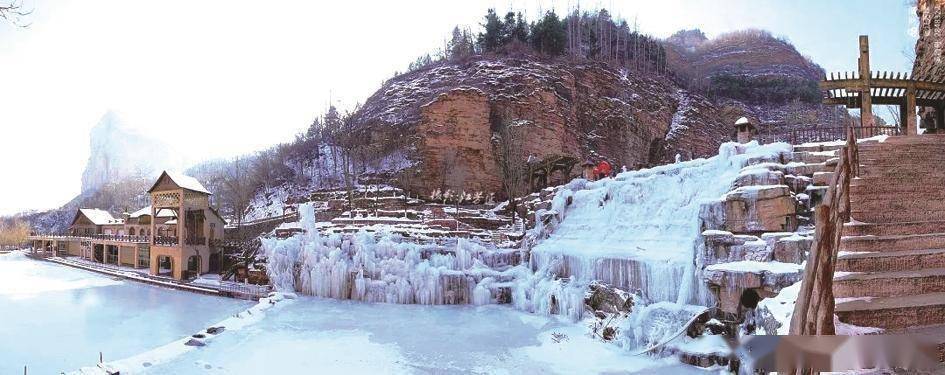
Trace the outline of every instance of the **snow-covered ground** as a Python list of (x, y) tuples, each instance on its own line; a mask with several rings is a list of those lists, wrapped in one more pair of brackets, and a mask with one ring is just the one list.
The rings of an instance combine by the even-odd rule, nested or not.
[(195, 373), (218, 374), (299, 373), (513, 373), (517, 374), (576, 373), (706, 373), (695, 368), (681, 365), (673, 359), (655, 359), (644, 356), (632, 356), (624, 350), (586, 336), (588, 329), (580, 324), (552, 317), (533, 315), (502, 306), (436, 306), (371, 303), (305, 297), (271, 309), (259, 323), (222, 335), (207, 345), (182, 355), (171, 362), (148, 368), (148, 374), (182, 374)]
[(152, 286), (140, 283), (114, 280), (103, 275), (27, 258), (20, 251), (0, 256), (0, 374), (23, 374), (23, 366), (28, 366), (29, 374), (53, 374), (97, 363), (101, 351), (107, 361), (130, 356), (177, 339), (250, 306), (251, 302), (197, 294)]

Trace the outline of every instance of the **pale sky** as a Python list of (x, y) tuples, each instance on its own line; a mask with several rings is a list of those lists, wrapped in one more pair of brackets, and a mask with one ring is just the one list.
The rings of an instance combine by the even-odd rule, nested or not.
[[(31, 209), (47, 209), (60, 206), (80, 192), (81, 174), (88, 156), (88, 131), (108, 109), (117, 111), (128, 125), (173, 144), (191, 160), (230, 156), (253, 151), (287, 140), (303, 129), (332, 102), (344, 109), (364, 100), (386, 79), (424, 53), (440, 47), (455, 24), (476, 26), (488, 8), (523, 10), (533, 20), (542, 9), (557, 8), (560, 16), (577, 1), (492, 0), (478, 1), (236, 1), (26, 0), (27, 7), (35, 9), (28, 28), (15, 28), (0, 21), (0, 177), (0, 215)], [(680, 0), (638, 1), (581, 1), (582, 8), (606, 7), (618, 16), (637, 21), (642, 31), (663, 38), (680, 29), (700, 28), (710, 36), (750, 27), (766, 29), (789, 40), (827, 70), (855, 70), (857, 34), (870, 34), (873, 69), (912, 70), (903, 52), (914, 48), (914, 11), (905, 0), (840, 1)]]

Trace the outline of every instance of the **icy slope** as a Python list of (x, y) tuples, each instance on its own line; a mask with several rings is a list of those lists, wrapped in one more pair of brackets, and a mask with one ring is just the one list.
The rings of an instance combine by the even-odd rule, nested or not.
[(627, 290), (639, 290), (645, 298), (655, 301), (672, 301), (680, 303), (706, 304), (709, 297), (696, 276), (695, 248), (700, 238), (699, 210), (702, 203), (719, 199), (731, 189), (741, 169), (751, 159), (791, 151), (788, 144), (759, 145), (753, 142), (745, 145), (727, 143), (720, 146), (719, 155), (708, 159), (699, 159), (637, 171), (621, 173), (616, 178), (597, 181), (574, 180), (557, 193), (552, 209), (557, 219), (548, 238), (538, 242), (532, 251), (533, 268), (539, 270), (549, 268), (559, 277), (571, 276), (574, 281), (600, 280)]

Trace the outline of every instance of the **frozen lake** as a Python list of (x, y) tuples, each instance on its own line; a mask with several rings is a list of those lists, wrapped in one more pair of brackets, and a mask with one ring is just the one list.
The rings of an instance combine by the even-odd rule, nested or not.
[[(518, 311), (504, 306), (435, 306), (380, 304), (313, 298), (302, 298), (274, 307), (260, 322), (237, 331), (227, 332), (208, 344), (178, 357), (174, 361), (149, 368), (151, 374), (178, 374), (345, 373), (495, 374), (600, 373), (707, 373), (691, 367), (679, 365), (674, 359), (657, 360), (647, 357), (634, 357), (614, 345), (601, 343), (584, 335), (588, 330), (581, 325)], [(556, 333), (567, 336), (557, 342), (551, 336)]]
[(197, 294), (152, 286), (135, 282), (114, 280), (103, 275), (45, 262), (28, 259), (22, 253), (0, 254), (0, 319), (0, 374), (22, 374), (24, 365), (28, 365), (30, 374), (53, 374), (95, 364), (101, 351), (107, 361), (123, 358), (181, 338), (251, 306), (252, 302)]

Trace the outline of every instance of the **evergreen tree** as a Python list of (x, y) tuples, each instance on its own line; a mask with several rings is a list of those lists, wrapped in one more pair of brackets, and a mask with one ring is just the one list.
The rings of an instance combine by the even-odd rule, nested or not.
[(516, 23), (515, 13), (510, 11), (506, 13), (502, 27), (502, 31), (500, 39), (500, 46), (503, 46), (509, 43), (513, 40), (515, 31)]
[(452, 60), (460, 60), (472, 56), (475, 52), (475, 47), (469, 32), (465, 30), (460, 30), (458, 26), (454, 28), (451, 39), (447, 46), (448, 58)]
[(485, 23), (482, 25), (485, 31), (478, 35), (478, 43), (483, 53), (494, 52), (501, 46), (501, 42), (503, 28), (503, 24), (497, 15), (494, 9), (489, 8), (485, 17)]
[(532, 25), (531, 37), (532, 45), (538, 52), (553, 56), (561, 55), (564, 51), (566, 44), (566, 28), (564, 23), (558, 17), (554, 11), (548, 11), (540, 21)]
[(524, 43), (528, 42), (529, 33), (529, 29), (528, 25), (520, 11), (516, 15), (515, 27), (512, 30), (512, 39)]

